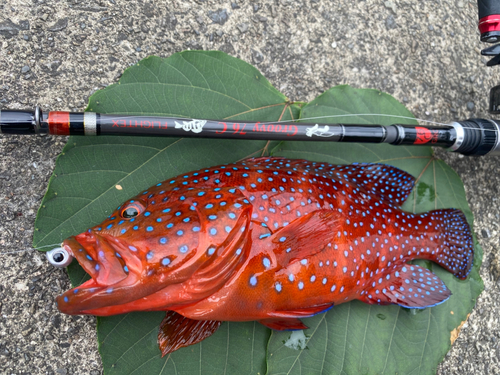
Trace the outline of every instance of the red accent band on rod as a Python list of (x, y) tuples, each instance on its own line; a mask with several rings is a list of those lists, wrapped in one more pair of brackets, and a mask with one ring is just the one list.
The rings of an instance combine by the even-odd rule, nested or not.
[(51, 111), (53, 112), (49, 112), (47, 122), (49, 126), (49, 133), (55, 135), (70, 135), (70, 112), (55, 111)]
[(479, 20), (479, 22), (478, 27), (481, 34), (494, 31), (500, 31), (500, 15), (496, 14), (498, 15), (490, 15), (483, 18)]

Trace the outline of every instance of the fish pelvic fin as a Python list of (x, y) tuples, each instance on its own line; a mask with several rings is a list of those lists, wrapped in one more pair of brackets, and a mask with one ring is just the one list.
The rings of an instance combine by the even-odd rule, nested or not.
[(187, 318), (173, 311), (167, 311), (165, 317), (159, 326), (158, 339), (159, 347), (163, 357), (168, 354), (181, 348), (199, 343), (216, 332), (222, 321), (208, 320), (195, 320)]
[(259, 324), (260, 323), (269, 328), (280, 331), (285, 330), (301, 330), (309, 328), (299, 319), (297, 318), (270, 318), (266, 319), (259, 320)]
[(437, 249), (428, 255), (424, 252), (425, 258), (437, 263), (455, 276), (460, 279), (465, 279), (468, 275), (473, 266), (474, 248), (472, 232), (463, 212), (457, 209), (442, 209), (429, 212), (426, 215), (431, 217), (433, 222), (440, 232), (441, 242)]
[(321, 313), (324, 313), (328, 311), (333, 308), (334, 304), (331, 303), (324, 304), (313, 306), (292, 310), (284, 310), (271, 312), (269, 315), (273, 317), (280, 318), (302, 318), (311, 317)]
[(428, 270), (417, 265), (405, 264), (400, 264), (393, 267), (383, 275), (380, 275), (378, 279), (374, 279), (372, 284), (368, 288), (361, 292), (362, 296), (358, 299), (369, 304), (378, 304), (382, 305), (391, 304), (397, 304), (403, 307), (420, 309), (435, 306), (444, 302), (451, 296), (451, 292), (440, 278)]
[(270, 314), (272, 318), (259, 320), (259, 322), (269, 328), (276, 330), (298, 330), (307, 329), (308, 327), (301, 322), (299, 318), (311, 317), (320, 313), (324, 313), (333, 308), (334, 304), (332, 303), (324, 304), (296, 310), (276, 311)]

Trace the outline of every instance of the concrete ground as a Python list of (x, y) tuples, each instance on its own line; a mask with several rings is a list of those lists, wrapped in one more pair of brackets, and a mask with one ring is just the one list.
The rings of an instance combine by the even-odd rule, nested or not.
[[(274, 85), (291, 99), (308, 101), (332, 86), (347, 83), (355, 87), (380, 89), (393, 95), (419, 118), (445, 122), (472, 117), (487, 117), (489, 88), (500, 83), (500, 68), (487, 68), (480, 51), (476, 3), (471, 0), (430, 0), (424, 1), (384, 0), (277, 0), (273, 1), (177, 0), (128, 0), (2, 0), (0, 4), (0, 105), (4, 108), (32, 108), (38, 104), (45, 110), (83, 110), (91, 93), (117, 81), (125, 68), (152, 54), (165, 57), (185, 49), (221, 50), (255, 65)], [(43, 257), (30, 249), (35, 216), (57, 157), (65, 142), (64, 138), (13, 137), (0, 136), (0, 372), (7, 374), (99, 374), (102, 370), (97, 348), (94, 317), (67, 317), (58, 313), (53, 301), (56, 294), (70, 286), (65, 272), (50, 267)], [(499, 217), (500, 213), (498, 157), (470, 158), (439, 153), (462, 177), (475, 218), (475, 229), (485, 252), (481, 273), (486, 288), (450, 352), (438, 369), (438, 374), (500, 374), (500, 316), (497, 303), (500, 299)]]

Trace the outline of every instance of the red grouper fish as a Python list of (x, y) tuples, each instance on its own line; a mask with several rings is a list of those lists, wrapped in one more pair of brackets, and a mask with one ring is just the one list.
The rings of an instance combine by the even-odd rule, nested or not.
[(92, 279), (60, 296), (56, 300), (60, 311), (69, 314), (92, 314), (102, 316), (139, 311), (165, 310), (167, 314), (160, 326), (159, 343), (163, 355), (200, 341), (214, 333), (222, 321), (257, 321), (275, 330), (308, 328), (298, 319), (324, 312), (337, 304), (357, 299), (369, 304), (395, 304), (408, 308), (426, 308), (445, 302), (452, 294), (438, 277), (426, 269), (406, 263), (414, 258), (434, 261), (460, 279), (465, 279), (472, 267), (473, 255), (472, 235), (464, 214), (457, 209), (442, 209), (420, 214), (406, 213), (400, 207), (416, 184), (414, 177), (395, 167), (379, 164), (330, 165), (325, 163), (279, 158), (256, 158), (187, 173), (155, 185), (124, 203), (103, 222), (85, 232), (67, 239), (48, 254), (53, 263), (67, 264), (74, 256)]

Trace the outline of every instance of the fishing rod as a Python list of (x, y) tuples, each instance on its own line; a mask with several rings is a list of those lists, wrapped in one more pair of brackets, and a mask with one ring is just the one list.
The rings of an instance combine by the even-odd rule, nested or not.
[[(429, 126), (394, 124), (389, 126), (358, 124), (325, 124), (290, 121), (262, 122), (235, 122), (224, 120), (193, 119), (174, 117), (104, 114), (89, 112), (80, 113), (56, 111), (45, 114), (38, 107), (34, 110), (0, 110), (0, 134), (78, 135), (87, 136), (121, 136), (125, 135), (138, 136), (162, 136), (218, 138), (261, 140), (279, 140), (384, 143), (395, 145), (420, 145), (444, 147), (451, 151), (466, 155), (500, 154), (500, 121), (488, 119), (471, 119), (455, 122), (442, 126)], [(478, 0), (480, 41), (487, 43), (495, 43), (500, 41), (500, 0)], [(500, 65), (500, 44), (481, 50), (482, 55), (494, 57), (486, 64), (490, 66)], [(500, 85), (490, 90), (490, 113), (500, 114)]]
[(470, 119), (441, 126), (427, 126), (400, 124), (394, 124), (389, 126), (360, 124), (327, 124), (298, 122), (294, 121), (254, 122), (215, 120), (138, 115), (101, 114), (93, 112), (68, 112), (54, 111), (44, 114), (38, 106), (35, 110), (0, 110), (0, 134), (50, 135), (111, 136), (161, 136), (217, 138), (253, 140), (275, 140), (349, 142), (368, 143), (386, 143), (394, 145), (419, 145), (445, 147), (451, 151), (466, 155), (500, 154), (500, 121), (481, 119)]

